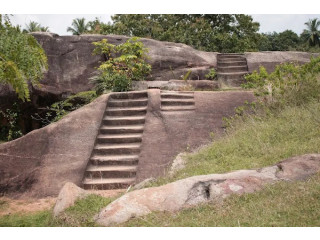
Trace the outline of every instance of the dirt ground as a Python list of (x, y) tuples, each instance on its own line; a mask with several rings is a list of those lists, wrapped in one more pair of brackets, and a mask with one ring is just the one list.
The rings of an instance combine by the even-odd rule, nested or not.
[[(36, 212), (46, 210), (52, 209), (53, 208), (57, 198), (55, 197), (50, 197), (38, 199), (33, 198), (17, 199), (13, 199), (6, 197), (0, 197), (0, 217), (2, 216), (14, 214), (23, 214)], [(104, 197), (115, 197), (126, 191), (125, 189), (118, 189), (116, 190), (91, 191), (88, 191), (92, 193), (92, 194), (96, 194), (101, 196)]]

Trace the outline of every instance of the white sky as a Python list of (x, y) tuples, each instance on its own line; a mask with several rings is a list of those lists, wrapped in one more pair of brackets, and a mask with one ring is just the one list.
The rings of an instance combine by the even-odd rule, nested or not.
[[(43, 26), (48, 26), (50, 31), (56, 33), (60, 35), (69, 35), (72, 34), (66, 31), (67, 27), (71, 26), (72, 20), (76, 18), (80, 18), (84, 17), (87, 21), (94, 20), (97, 16), (101, 21), (106, 22), (111, 21), (110, 14), (14, 14), (11, 18), (12, 23), (21, 25), (24, 28), (26, 24), (31, 21), (35, 21), (39, 23)], [(254, 20), (260, 22), (260, 32), (281, 32), (288, 29), (300, 34), (306, 26), (303, 24), (312, 18), (320, 18), (320, 14), (252, 14)]]
[(24, 29), (26, 23), (33, 21), (39, 22), (43, 26), (48, 26), (50, 31), (62, 35), (71, 35), (66, 30), (71, 24), (73, 19), (84, 17), (88, 20), (93, 20), (97, 17), (104, 22), (111, 21), (111, 14), (119, 13), (120, 14), (127, 13), (134, 14), (151, 13), (155, 14), (164, 13), (172, 14), (177, 13), (202, 13), (206, 14), (215, 13), (222, 13), (226, 14), (235, 13), (240, 13), (252, 15), (254, 20), (260, 22), (260, 32), (281, 32), (288, 29), (300, 34), (305, 27), (304, 24), (311, 18), (320, 18), (319, 7), (318, 0), (290, 1), (289, 5), (287, 1), (275, 0), (260, 1), (256, 0), (229, 0), (225, 1), (203, 0), (158, 0), (154, 1), (148, 0), (121, 0), (117, 1), (99, 0), (56, 0), (52, 1), (44, 0), (10, 0), (1, 2), (0, 13), (13, 14), (11, 18), (13, 23), (21, 25)]

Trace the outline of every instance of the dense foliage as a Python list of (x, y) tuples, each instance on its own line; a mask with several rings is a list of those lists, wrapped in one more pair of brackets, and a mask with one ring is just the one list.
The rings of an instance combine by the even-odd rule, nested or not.
[(135, 36), (149, 38), (165, 41), (178, 42), (188, 44), (198, 49), (208, 51), (231, 52), (240, 52), (244, 51), (257, 50), (257, 43), (260, 35), (256, 32), (259, 30), (259, 23), (253, 21), (251, 16), (240, 14), (117, 14), (112, 16), (113, 23), (103, 23), (97, 20), (90, 22), (91, 30), (88, 32), (104, 34), (118, 34), (130, 36)]
[(265, 68), (261, 66), (259, 72), (255, 71), (251, 74), (245, 76), (246, 82), (242, 87), (249, 88), (256, 88), (256, 94), (264, 97), (266, 104), (273, 108), (281, 108), (292, 105), (299, 105), (307, 103), (313, 100), (320, 101), (320, 57), (312, 58), (310, 62), (303, 65), (300, 65), (296, 63), (285, 63), (277, 66), (274, 72), (268, 74)]
[(135, 37), (128, 39), (124, 44), (115, 45), (108, 43), (107, 39), (104, 39), (98, 42), (94, 42), (95, 48), (92, 54), (104, 54), (107, 60), (101, 64), (98, 68), (100, 74), (92, 79), (95, 84), (95, 88), (98, 94), (100, 94), (107, 90), (118, 91), (127, 91), (131, 89), (131, 80), (143, 80), (151, 71), (151, 65), (146, 63), (147, 54), (146, 56), (147, 50), (144, 46), (142, 42), (138, 40), (139, 39)]
[(319, 30), (320, 22), (318, 19), (312, 19), (304, 25), (308, 28), (299, 36), (291, 30), (287, 30), (282, 32), (262, 33), (258, 33), (259, 27), (259, 23), (253, 21), (252, 16), (241, 14), (116, 14), (111, 17), (113, 22), (104, 23), (97, 19), (93, 21), (88, 22), (88, 33), (111, 34), (116, 34), (149, 38), (165, 41), (184, 43), (197, 49), (207, 51), (230, 52), (259, 51), (284, 51), (293, 50), (302, 51), (319, 52), (320, 34)]
[(8, 18), (2, 17), (0, 14), (0, 83), (5, 84), (9, 84), (15, 91), (20, 99), (25, 100), (29, 100), (29, 91), (28, 84), (29, 80), (32, 85), (38, 85), (40, 80), (43, 76), (44, 71), (47, 69), (47, 58), (43, 49), (33, 36), (20, 32), (18, 28), (12, 26)]

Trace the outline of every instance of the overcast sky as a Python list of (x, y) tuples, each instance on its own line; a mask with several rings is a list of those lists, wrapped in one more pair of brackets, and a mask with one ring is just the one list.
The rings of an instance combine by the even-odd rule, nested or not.
[[(35, 21), (39, 23), (43, 26), (48, 26), (50, 31), (56, 33), (60, 35), (69, 35), (72, 34), (66, 31), (67, 27), (71, 26), (72, 20), (76, 18), (84, 17), (87, 21), (94, 20), (97, 16), (101, 21), (106, 22), (111, 21), (110, 15), (106, 14), (14, 14), (11, 18), (12, 23), (21, 25), (24, 28), (26, 24), (31, 21)], [(288, 29), (300, 34), (306, 26), (303, 24), (312, 18), (320, 18), (320, 14), (253, 14), (253, 20), (260, 22), (260, 32), (281, 32)]]

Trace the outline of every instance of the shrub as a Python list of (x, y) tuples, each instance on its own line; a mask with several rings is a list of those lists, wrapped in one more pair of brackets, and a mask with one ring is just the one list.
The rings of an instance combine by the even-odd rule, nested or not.
[(245, 88), (254, 88), (256, 89), (255, 93), (260, 96), (264, 96), (264, 101), (270, 106), (274, 108), (281, 108), (288, 105), (301, 105), (309, 102), (313, 100), (320, 101), (320, 57), (316, 58), (311, 58), (310, 62), (303, 65), (300, 65), (296, 63), (285, 63), (277, 66), (274, 72), (268, 74), (264, 67), (260, 67), (260, 73), (254, 72), (244, 77), (247, 82), (241, 86)]
[(205, 75), (205, 79), (206, 78), (210, 80), (214, 80), (216, 76), (216, 72), (214, 68), (211, 68), (208, 74)]
[(101, 64), (98, 68), (100, 74), (92, 78), (93, 82), (95, 85), (95, 89), (99, 95), (100, 94), (108, 90), (117, 91), (127, 91), (131, 89), (131, 82), (134, 80), (144, 80), (147, 75), (151, 72), (151, 65), (147, 64), (146, 61), (147, 55), (146, 57), (147, 50), (144, 46), (142, 42), (138, 41), (138, 38), (134, 37), (129, 39), (125, 43), (118, 45), (109, 44), (106, 38), (98, 42), (94, 42), (95, 48), (92, 54), (103, 54), (106, 56), (107, 60)]

